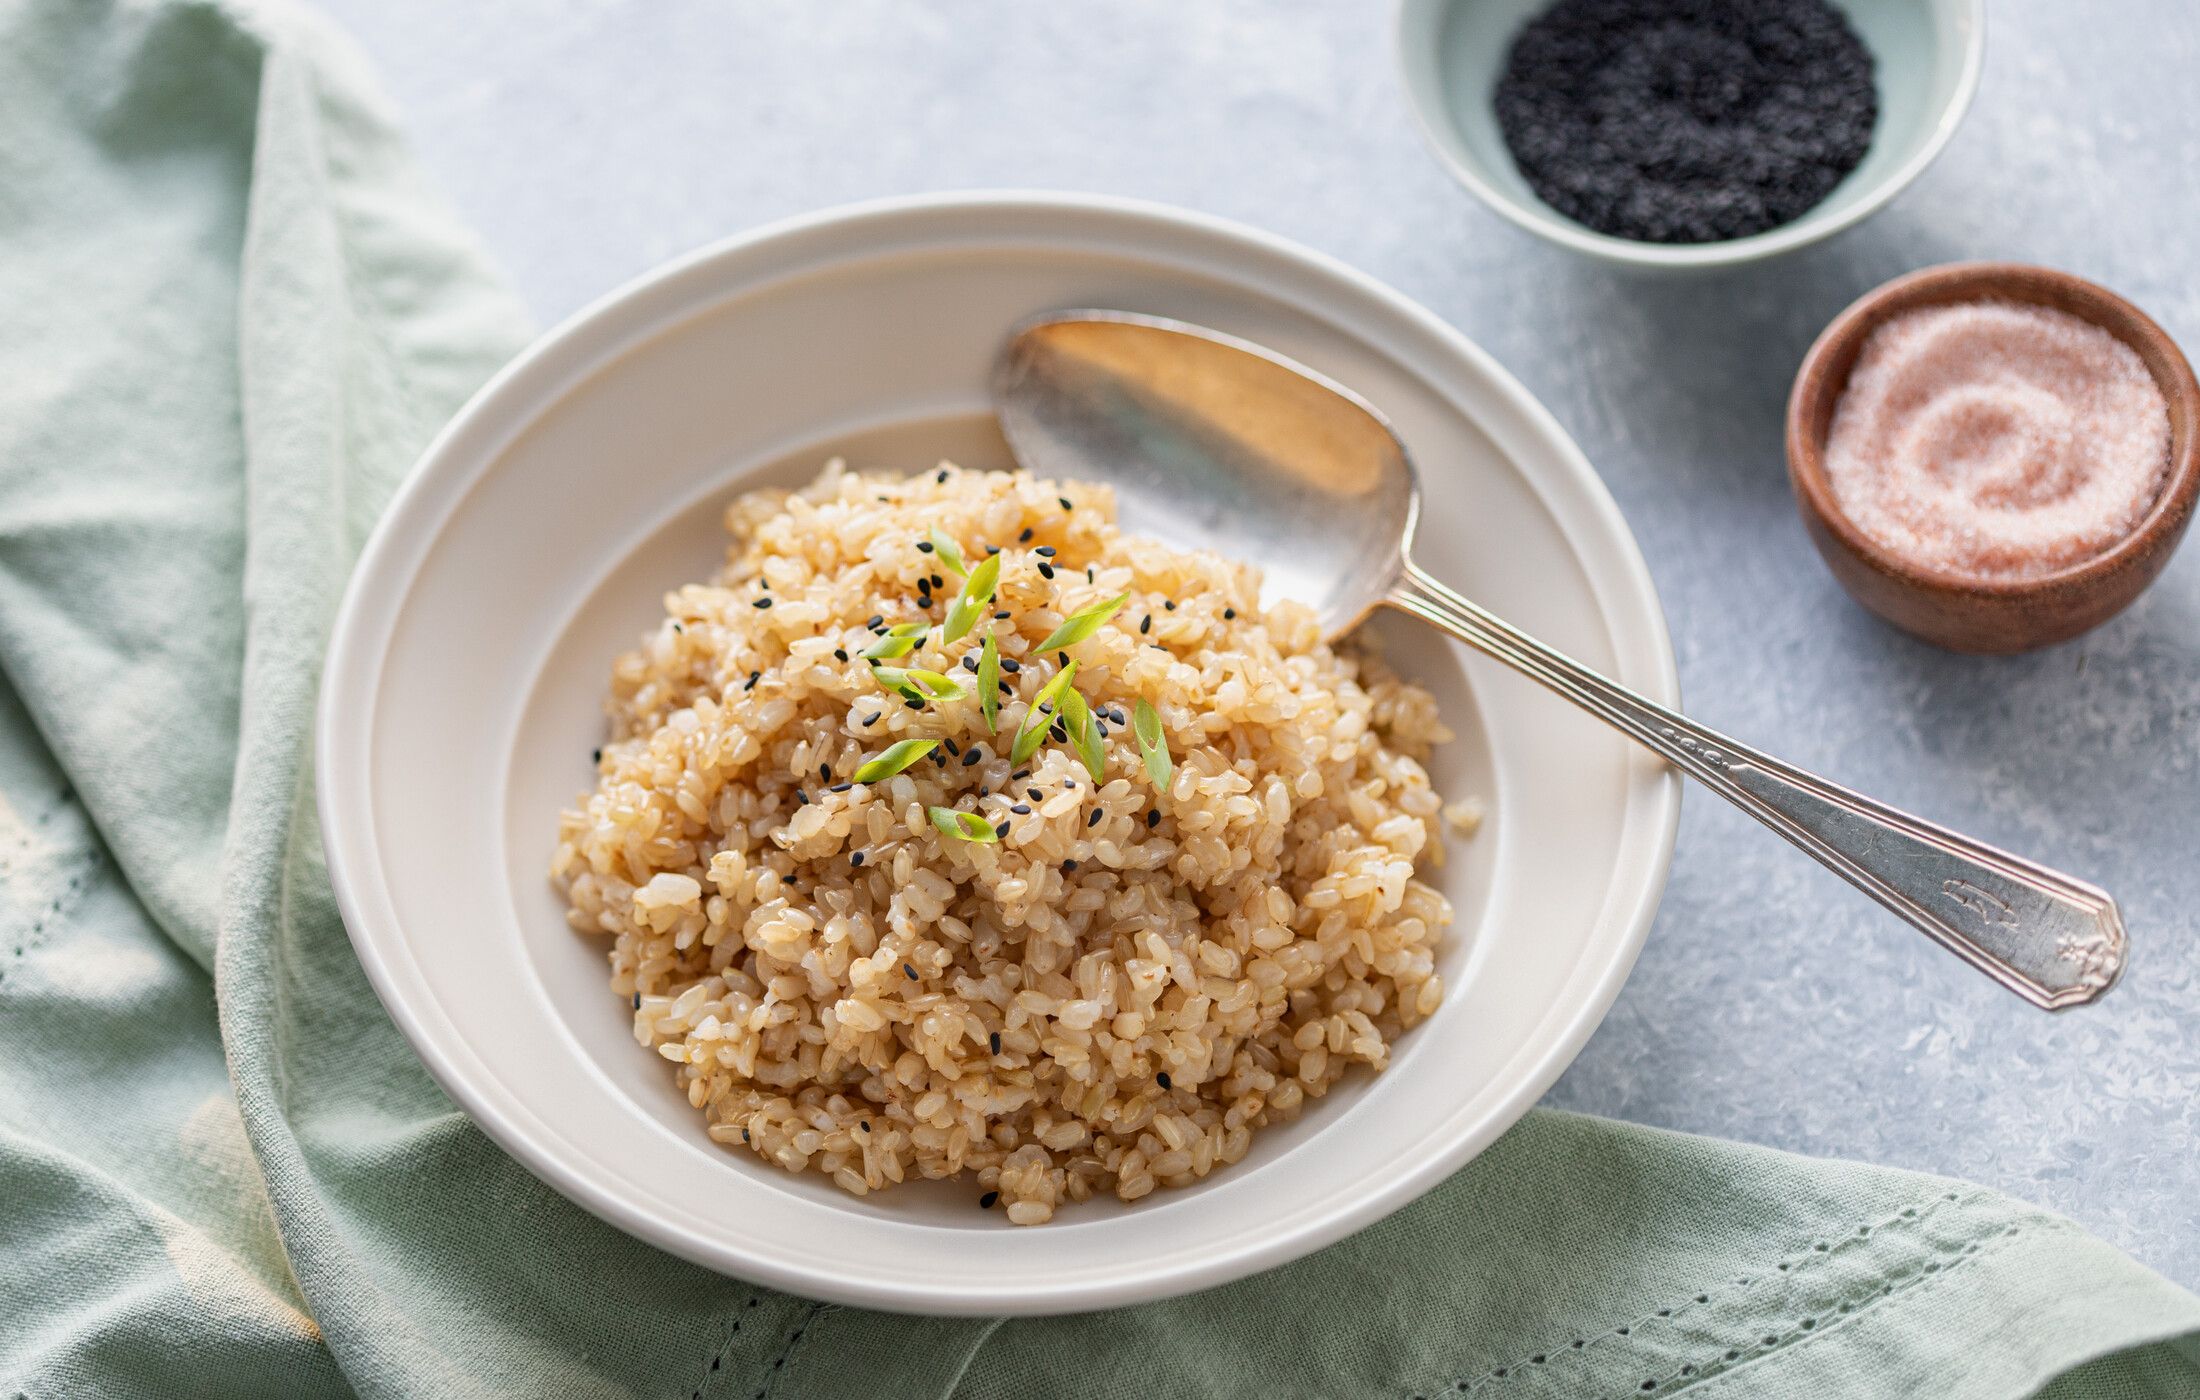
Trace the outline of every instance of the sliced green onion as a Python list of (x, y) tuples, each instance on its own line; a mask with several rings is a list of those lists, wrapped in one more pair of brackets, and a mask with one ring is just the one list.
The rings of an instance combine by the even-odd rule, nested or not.
[(998, 650), (994, 633), (990, 627), (983, 640), (976, 675), (976, 682), (979, 688), (981, 709), (989, 732), (997, 732), (997, 717), (1001, 674)]
[(917, 647), (930, 626), (929, 622), (905, 622), (894, 625), (876, 642), (858, 654), (864, 658), (874, 660), (893, 659), (906, 655)]
[(963, 698), (968, 693), (962, 685), (940, 672), (919, 668), (897, 668), (881, 666), (874, 663), (871, 667), (874, 678), (883, 686), (913, 699), (943, 701)]
[(1151, 703), (1140, 697), (1133, 709), (1134, 734), (1150, 777), (1157, 788), (1166, 792), (1173, 772), (1173, 764), (1160, 718)]
[(999, 839), (995, 828), (980, 814), (931, 805), (927, 810), (932, 824), (944, 835), (957, 840), (991, 844)]
[(1071, 659), (1036, 695), (1020, 726), (1012, 746), (1011, 755), (1012, 765), (1021, 765), (1041, 744), (1052, 719), (1043, 711), (1066, 692), (1079, 664)]
[(967, 577), (967, 570), (959, 548), (953, 540), (935, 527), (928, 531), (928, 540), (933, 546), (935, 554), (949, 571), (959, 578)]
[(1090, 637), (1126, 603), (1129, 594), (1125, 593), (1069, 617), (1035, 649), (1034, 655), (1069, 647)]
[(998, 584), (1001, 556), (992, 554), (970, 571), (957, 598), (951, 606), (942, 627), (942, 641), (951, 643), (967, 635), (993, 599)]
[(1097, 723), (1081, 693), (1072, 688), (1063, 692), (1061, 710), (1065, 728), (1072, 746), (1095, 783), (1103, 781), (1104, 755)]
[(937, 741), (930, 739), (906, 739), (895, 743), (878, 756), (867, 761), (856, 770), (852, 780), (859, 783), (870, 783), (898, 774), (930, 753), (937, 746)]

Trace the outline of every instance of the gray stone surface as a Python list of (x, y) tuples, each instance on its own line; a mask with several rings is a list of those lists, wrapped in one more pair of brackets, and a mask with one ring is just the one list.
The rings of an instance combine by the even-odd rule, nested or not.
[(376, 58), (427, 162), (546, 324), (672, 254), (782, 215), (891, 192), (1018, 184), (1158, 198), (1248, 221), (1336, 254), (1401, 288), (1479, 339), (1541, 396), (1596, 462), (1639, 536), (1670, 616), (1686, 695), (1701, 718), (1876, 794), (2093, 877), (2121, 896), (2136, 943), (2130, 976), (2101, 1006), (2052, 1019), (2021, 1006), (1714, 799), (1691, 796), (1661, 917), (1621, 1002), (1550, 1101), (1643, 1122), (1974, 1178), (2062, 1209), (2188, 1286), (2200, 1275), (2200, 545), (2126, 616), (2076, 643), (2022, 659), (1963, 659), (1906, 640), (1851, 607), (1804, 541), (1783, 479), (1779, 419), (1792, 371), (1815, 331), (1850, 298), (1900, 270), (1960, 257), (2016, 258), (2067, 267), (2124, 290), (2190, 345), (2200, 346), (2200, 283), (2193, 278), (2200, 13), (2188, 0), (1996, 0), (1981, 98), (1946, 154), (1904, 197), (1858, 230), (1771, 266), (1700, 281), (1651, 281), (1589, 265), (1505, 225), (1450, 182), (1417, 142), (1391, 71), (1388, 7), (1363, 0), (983, 2), (563, 0), (324, 0)]

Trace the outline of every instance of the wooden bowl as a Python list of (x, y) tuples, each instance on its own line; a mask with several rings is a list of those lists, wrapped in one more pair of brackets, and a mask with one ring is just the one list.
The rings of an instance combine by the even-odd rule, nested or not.
[[(2115, 293), (2064, 272), (2022, 264), (1977, 262), (1926, 268), (1886, 283), (1852, 304), (1821, 333), (1802, 362), (1788, 403), (1786, 449), (1791, 482), (1807, 532), (1837, 579), (1862, 606), (1905, 631), (1955, 651), (2012, 654), (2060, 642), (2096, 627), (2128, 606), (2159, 574), (2184, 534), (2200, 493), (2200, 386), (2180, 349), (2154, 321)], [(2158, 382), (2168, 407), (2171, 433), (2169, 473), (2161, 494), (2129, 535), (2102, 554), (2041, 577), (2014, 582), (1982, 580), (1917, 564), (1868, 539), (1840, 510), (1824, 471), (1823, 450), (1833, 411), (1866, 338), (1888, 318), (1916, 308), (1980, 300), (2031, 303), (2067, 312), (2100, 326), (2132, 347)]]

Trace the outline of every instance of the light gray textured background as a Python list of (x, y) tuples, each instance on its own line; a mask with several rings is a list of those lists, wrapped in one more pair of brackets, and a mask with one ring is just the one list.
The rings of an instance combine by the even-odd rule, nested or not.
[(324, 0), (378, 61), (427, 164), (547, 325), (668, 256), (777, 217), (880, 194), (977, 186), (1034, 186), (1141, 195), (1252, 222), (1346, 259), (1417, 298), (1486, 346), (1548, 404), (1597, 465), (1639, 536), (1671, 621), (1686, 698), (1701, 719), (1875, 794), (2097, 879), (2121, 898), (2136, 943), (2130, 975), (2102, 1005), (2053, 1019), (2019, 1005), (1714, 798), (1691, 795), (1661, 916), (1620, 1003), (1550, 1101), (1652, 1124), (1974, 1178), (2064, 1210), (2188, 1286), (2200, 1285), (2200, 544), (2129, 613), (2081, 641), (2023, 659), (1964, 659), (1906, 640), (1850, 606), (1803, 539), (1783, 474), (1779, 415), (1793, 369), (1816, 330), (1858, 293), (1907, 268), (1966, 256), (2037, 260), (2106, 281), (2200, 348), (2193, 151), (2200, 150), (2200, 9), (2189, 0), (1995, 0), (1981, 97), (1948, 151), (1914, 188), (1861, 228), (1771, 266), (1704, 280), (1654, 281), (1598, 268), (1512, 229), (1451, 183), (1417, 141), (1392, 72), (1388, 6), (1365, 0), (990, 0), (918, 5), (902, 0), (496, 0)]

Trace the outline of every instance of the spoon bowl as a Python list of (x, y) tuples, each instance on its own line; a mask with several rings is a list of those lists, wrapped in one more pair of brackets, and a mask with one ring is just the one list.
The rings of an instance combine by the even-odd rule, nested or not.
[(1287, 597), (1314, 609), (1328, 637), (1349, 632), (1382, 601), (1401, 571), (1418, 512), (1419, 488), (1412, 462), (1394, 431), (1374, 408), (1348, 389), (1241, 340), (1128, 313), (1096, 311), (1038, 318), (1013, 332), (995, 374), (995, 400), (1003, 431), (1024, 462), (1106, 463), (1124, 526), (1177, 548), (1206, 550), (1263, 564), (1263, 604)]
[(1014, 329), (997, 362), (992, 391), (1004, 435), (1021, 464), (1038, 475), (1112, 484), (1126, 526), (1176, 546), (1221, 552), (1264, 570), (1263, 604), (1287, 597), (1313, 608), (1331, 639), (1349, 632), (1381, 604), (1415, 615), (1544, 684), (1661, 755), (1798, 846), (2001, 985), (2043, 1009), (2056, 1010), (2097, 1000), (2121, 975), (2128, 940), (2115, 901), (2095, 886), (1902, 812), (1739, 743), (1600, 675), (1462, 597), (1411, 562), (1420, 491), (1410, 454), (1377, 409), (1344, 387), (1251, 343), (1177, 321), (1114, 311), (1071, 310), (1033, 318)]

